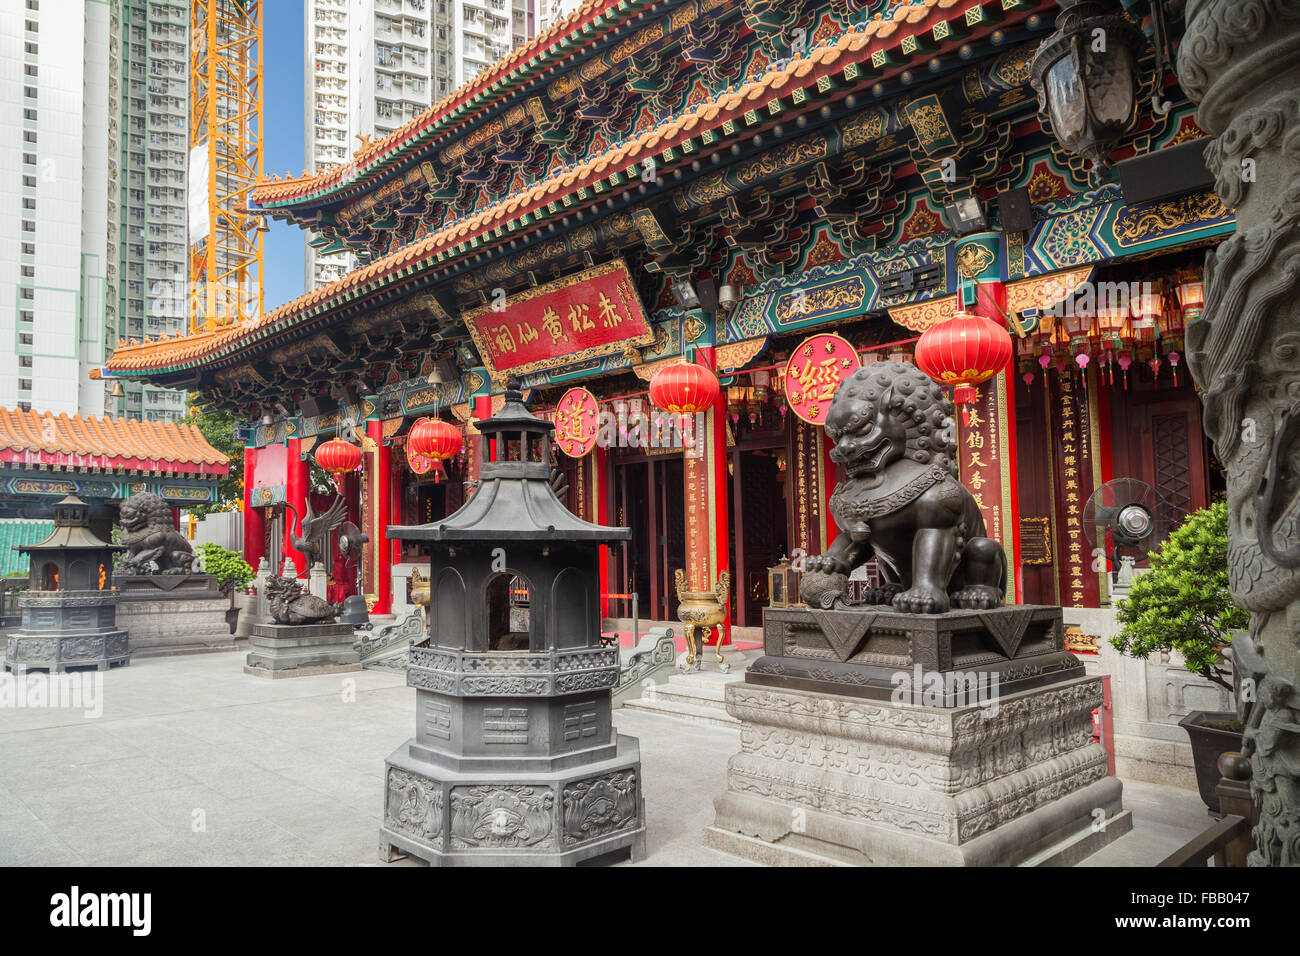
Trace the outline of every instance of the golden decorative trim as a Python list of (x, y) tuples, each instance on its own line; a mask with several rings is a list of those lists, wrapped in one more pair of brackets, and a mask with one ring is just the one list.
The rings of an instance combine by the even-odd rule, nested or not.
[(1005, 285), (1008, 314), (1034, 310), (1044, 311), (1049, 310), (1075, 293), (1079, 287), (1091, 279), (1095, 265), (1089, 265), (1011, 282)]
[(766, 336), (740, 342), (719, 346), (715, 350), (715, 364), (718, 369), (741, 369), (763, 350), (767, 341)]
[(958, 312), (956, 295), (951, 295), (940, 298), (930, 299), (903, 306), (888, 309), (891, 320), (897, 324), (916, 332), (923, 332), (935, 325), (952, 318)]

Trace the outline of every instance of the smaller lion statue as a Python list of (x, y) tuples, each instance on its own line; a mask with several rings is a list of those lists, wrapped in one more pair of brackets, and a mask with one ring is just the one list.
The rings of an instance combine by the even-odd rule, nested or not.
[(272, 618), (276, 623), (284, 625), (300, 625), (333, 623), (342, 609), (342, 604), (328, 602), (314, 595), (305, 592), (297, 581), (290, 577), (273, 577), (266, 584), (268, 605)]
[(958, 480), (957, 449), (952, 404), (940, 387), (910, 363), (879, 362), (857, 370), (839, 385), (828, 411), (824, 431), (836, 443), (828, 455), (843, 470), (828, 507), (841, 531), (824, 554), (807, 558), (799, 592), (808, 606), (825, 609), (847, 606), (848, 575), (874, 556), (885, 582), (866, 596), (865, 604), (890, 605), (897, 611), (918, 614), (944, 613), (952, 609), (990, 609), (1003, 605), (1008, 571), (1002, 547), (986, 535), (984, 518), (971, 492)]
[(127, 549), (117, 568), (118, 574), (155, 574), (180, 575), (192, 573), (195, 557), (190, 542), (174, 528), (170, 506), (160, 495), (139, 491), (120, 505), (118, 523), (124, 532), (120, 543)]

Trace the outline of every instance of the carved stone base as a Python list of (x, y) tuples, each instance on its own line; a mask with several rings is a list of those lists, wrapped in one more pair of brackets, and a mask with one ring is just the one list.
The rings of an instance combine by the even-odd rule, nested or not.
[(245, 672), (279, 677), (298, 676), (311, 676), (324, 673), (338, 673), (361, 670), (360, 657), (353, 645), (354, 635), (351, 626), (339, 624), (294, 625), (259, 624), (254, 627), (249, 639), (253, 649), (246, 657)]
[(614, 756), (550, 771), (457, 772), (422, 758), (420, 747), (410, 740), (387, 758), (384, 822), (381, 830), (380, 859), (386, 862), (405, 853), (439, 866), (566, 866), (627, 849), (635, 862), (645, 856), (645, 807), (641, 788), (639, 746), (635, 738), (619, 735)]
[(119, 629), (99, 632), (89, 635), (62, 635), (20, 631), (9, 633), (6, 644), (5, 669), (11, 672), (40, 669), (55, 673), (63, 672), (76, 668), (94, 668), (100, 671), (130, 663), (131, 653), (128, 649), (128, 631)]
[(948, 708), (884, 703), (739, 682), (727, 687), (727, 712), (742, 720), (741, 751), (729, 761), (727, 790), (715, 799), (716, 823), (704, 833), (707, 845), (769, 863), (885, 865), (1031, 865), (1075, 863), (1131, 829), (1131, 815), (1121, 807), (1121, 782), (1106, 775), (1106, 754), (1091, 738), (1091, 711), (1102, 702), (1098, 678), (1080, 678), (999, 697), (995, 705)]
[(130, 632), (133, 655), (137, 658), (178, 654), (235, 650), (236, 644), (227, 616), (232, 602), (220, 592), (215, 575), (195, 574), (191, 575), (137, 575), (116, 578), (115, 583), (120, 591), (117, 612), (118, 623)]

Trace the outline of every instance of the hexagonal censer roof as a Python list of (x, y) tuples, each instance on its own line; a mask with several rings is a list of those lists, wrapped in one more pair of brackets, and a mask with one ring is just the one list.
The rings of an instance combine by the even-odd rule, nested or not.
[(631, 529), (592, 524), (574, 515), (557, 497), (550, 485), (550, 442), (554, 424), (529, 413), (519, 388), (512, 382), (505, 393), (505, 402), (501, 411), (478, 426), (484, 436), (497, 442), (498, 460), (482, 464), (479, 488), (459, 510), (444, 519), (418, 526), (393, 526), (388, 529), (388, 538), (423, 541), (510, 541), (547, 540), (588, 541), (601, 543), (631, 539)]

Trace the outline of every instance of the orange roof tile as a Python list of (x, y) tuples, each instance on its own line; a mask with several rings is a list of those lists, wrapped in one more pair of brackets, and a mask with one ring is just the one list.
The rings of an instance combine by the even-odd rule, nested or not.
[[(189, 424), (148, 422), (133, 420), (71, 416), (33, 410), (24, 411), (0, 407), (0, 461), (42, 464), (86, 464), (83, 459), (101, 459), (95, 465), (111, 467), (114, 461), (123, 467), (152, 470), (203, 471), (210, 474), (225, 474), (230, 460), (209, 444), (197, 427)], [(77, 459), (73, 461), (54, 461), (59, 458)]]

